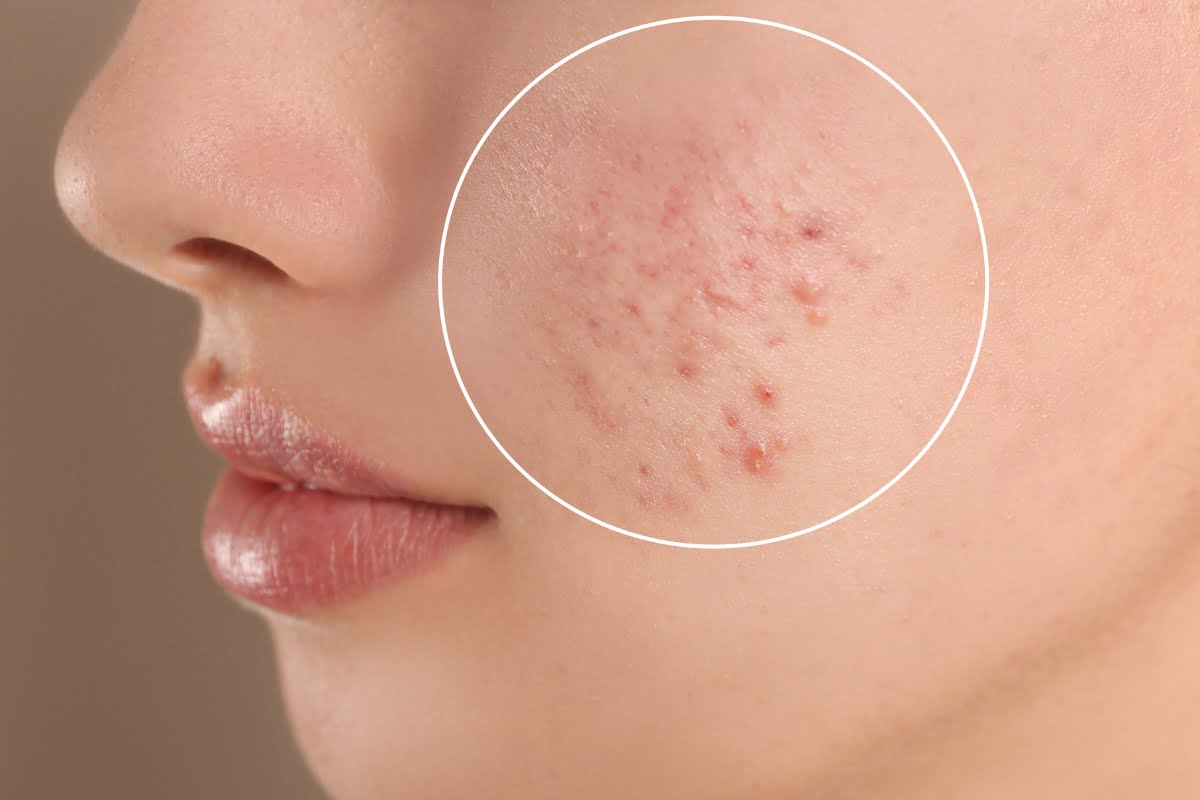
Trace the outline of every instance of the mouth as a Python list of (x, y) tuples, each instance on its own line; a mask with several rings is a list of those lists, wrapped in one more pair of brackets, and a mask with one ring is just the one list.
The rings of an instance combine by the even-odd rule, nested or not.
[(441, 503), (414, 495), (402, 482), (340, 440), (320, 430), (262, 386), (225, 384), (219, 366), (199, 363), (184, 375), (184, 393), (190, 417), (201, 439), (230, 463), (208, 501), (203, 528), (203, 549), (207, 565), (220, 586), (243, 601), (293, 617), (324, 610), (364, 596), (371, 591), (430, 571), (495, 517), (488, 508)]

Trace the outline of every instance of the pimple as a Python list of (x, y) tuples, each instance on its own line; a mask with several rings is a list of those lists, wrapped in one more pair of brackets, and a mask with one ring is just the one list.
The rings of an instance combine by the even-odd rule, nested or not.
[(791, 291), (794, 298), (801, 303), (807, 306), (812, 306), (821, 302), (825, 297), (827, 288), (825, 283), (809, 272), (797, 278), (791, 283)]
[(775, 472), (780, 458), (787, 448), (787, 440), (779, 436), (775, 436), (768, 439), (761, 439), (749, 442), (743, 447), (742, 456), (742, 465), (745, 471), (752, 475), (761, 475)]
[(758, 403), (764, 407), (769, 408), (775, 408), (777, 404), (777, 395), (774, 389), (763, 383), (755, 384), (754, 391), (754, 395)]
[(821, 239), (824, 235), (824, 229), (820, 225), (814, 224), (806, 224), (801, 227), (801, 236), (808, 241), (815, 241)]
[(741, 423), (740, 415), (731, 408), (727, 407), (723, 409), (723, 419), (727, 427), (732, 429), (736, 429), (740, 427)]
[(695, 377), (697, 372), (697, 367), (695, 363), (690, 361), (681, 361), (676, 366), (676, 374), (685, 379), (691, 379)]

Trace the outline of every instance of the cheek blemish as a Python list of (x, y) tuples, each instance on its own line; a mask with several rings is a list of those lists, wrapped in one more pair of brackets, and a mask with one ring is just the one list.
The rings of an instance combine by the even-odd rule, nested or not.
[(786, 440), (781, 437), (773, 437), (768, 439), (753, 441), (745, 445), (743, 451), (743, 470), (750, 475), (773, 474), (778, 470), (780, 460), (787, 448)]
[(791, 282), (790, 291), (794, 300), (800, 304), (806, 320), (811, 326), (818, 327), (824, 326), (827, 320), (827, 311), (824, 305), (828, 295), (828, 286), (824, 280), (810, 272), (799, 275)]
[(571, 369), (569, 373), (569, 379), (577, 410), (581, 411), (597, 429), (609, 435), (618, 432), (619, 426), (613, 413), (605, 405), (590, 374), (582, 369)]
[[(588, 155), (599, 176), (582, 171), (575, 150), (557, 178), (552, 217), (564, 220), (558, 229), (550, 225), (552, 261), (535, 279), (550, 287), (531, 314), (553, 337), (549, 344), (575, 408), (591, 428), (598, 447), (620, 463), (606, 464), (602, 473), (642, 510), (674, 513), (704, 505), (696, 493), (737, 480), (778, 480), (806, 437), (798, 427), (798, 388), (761, 377), (784, 353), (822, 345), (824, 338), (804, 334), (822, 326), (841, 299), (856, 297), (856, 284), (879, 258), (856, 232), (859, 221), (826, 161), (799, 164), (794, 155), (806, 145), (757, 127), (750, 121), (767, 113), (761, 110), (724, 123), (707, 119), (612, 135), (602, 151)], [(820, 153), (825, 148), (810, 140), (807, 150)]]
[(758, 383), (754, 388), (753, 392), (755, 398), (760, 406), (770, 409), (775, 409), (777, 402), (776, 390), (762, 383)]

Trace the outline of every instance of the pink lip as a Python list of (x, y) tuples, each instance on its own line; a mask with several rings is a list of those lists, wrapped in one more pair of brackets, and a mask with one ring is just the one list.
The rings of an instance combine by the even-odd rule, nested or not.
[(258, 605), (292, 615), (323, 609), (360, 597), (373, 589), (428, 571), (493, 517), (487, 509), (427, 502), (410, 497), (379, 469), (256, 387), (215, 386), (189, 376), (184, 386), (189, 412), (202, 440), (232, 463), (213, 491), (205, 516), (203, 540), (206, 561), (217, 582), (227, 591)]

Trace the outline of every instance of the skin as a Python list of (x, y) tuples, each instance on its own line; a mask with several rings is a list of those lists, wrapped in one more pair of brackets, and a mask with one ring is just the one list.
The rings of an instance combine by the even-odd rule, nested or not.
[[(194, 295), (205, 312), (196, 354), (277, 389), (318, 423), (394, 466), (427, 498), (494, 508), (497, 524), (434, 572), (310, 620), (269, 619), (294, 732), (318, 777), (336, 798), (592, 797), (789, 798), (1190, 797), (1200, 792), (1190, 746), (1200, 732), (1200, 555), (1198, 185), (1200, 10), (1184, 1), (994, 4), (733, 2), (718, 9), (677, 2), (226, 2), (146, 2), (66, 124), (54, 173), (62, 207), (83, 236), (116, 259)], [(483, 434), (463, 400), (445, 355), (436, 307), (437, 252), (445, 210), (464, 160), (502, 106), (549, 63), (602, 35), (643, 21), (695, 13), (745, 14), (790, 23), (832, 38), (884, 67), (933, 114), (969, 171), (987, 226), (993, 267), (991, 319), (978, 371), (953, 422), (922, 464), (874, 504), (825, 530), (765, 548), (711, 552), (653, 546), (599, 529), (550, 501), (513, 470)], [(622, 41), (550, 79), (500, 128), (464, 186), (447, 251), (447, 320), (465, 381), (502, 443), (570, 500), (648, 533), (695, 541), (745, 540), (809, 522), (860, 498), (910, 459), (947, 410), (968, 365), (980, 308), (979, 244), (963, 188), (929, 129), (878, 80), (835, 53), (771, 30), (710, 30), (704, 43), (669, 29)], [(196, 236), (238, 246), (196, 246)]]

